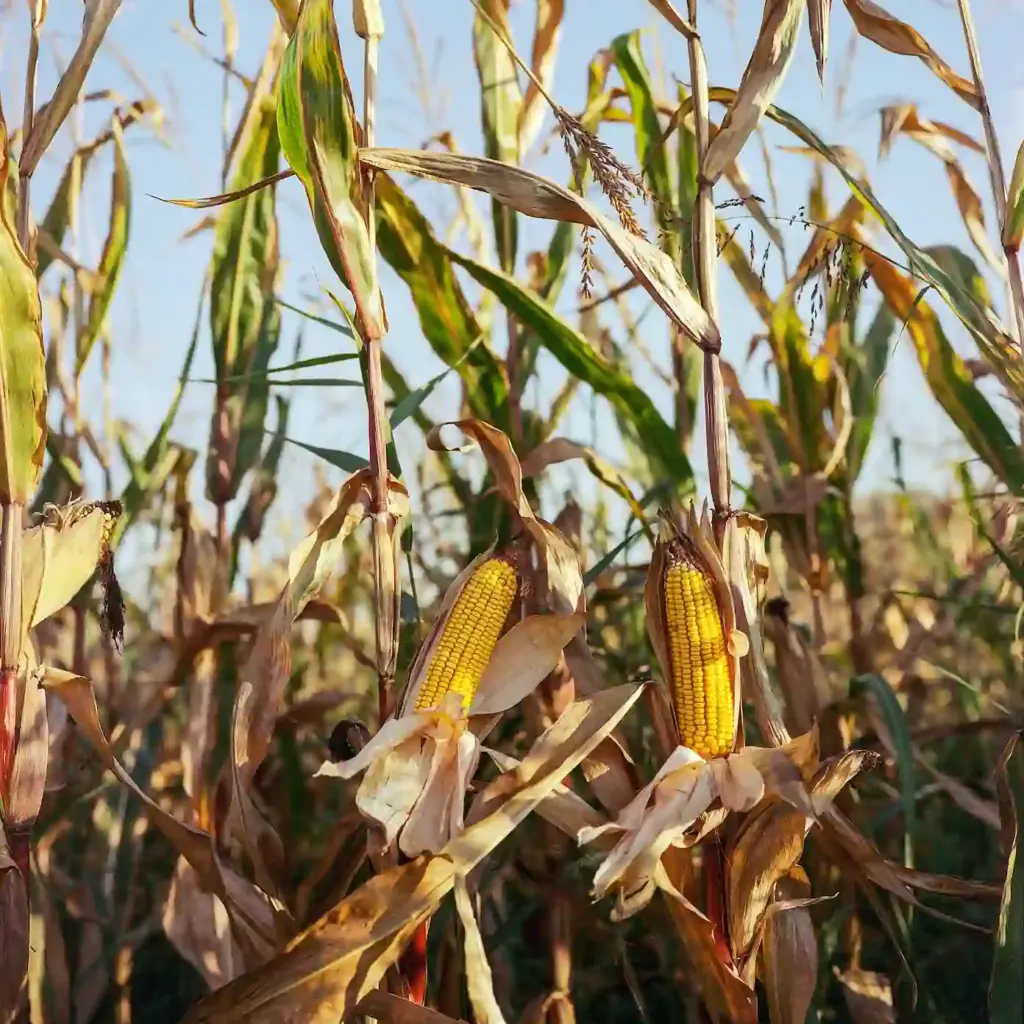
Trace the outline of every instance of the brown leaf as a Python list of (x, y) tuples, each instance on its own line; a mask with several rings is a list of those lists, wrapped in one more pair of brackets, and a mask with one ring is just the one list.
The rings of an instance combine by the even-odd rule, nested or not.
[(482, 158), (457, 154), (395, 149), (360, 149), (360, 159), (365, 165), (389, 171), (398, 171), (470, 188), (490, 194), (498, 201), (529, 216), (591, 226), (599, 230), (667, 316), (691, 340), (705, 351), (718, 352), (721, 346), (721, 334), (689, 288), (679, 270), (666, 254), (650, 243), (613, 223), (588, 202), (561, 185), (521, 168)]
[[(823, 84), (828, 50), (830, 17), (832, 0), (808, 0), (809, 30), (814, 51), (819, 78)], [(773, 1024), (775, 1023), (773, 1014)]]
[(985, 148), (972, 137), (944, 122), (932, 121), (919, 115), (916, 104), (903, 103), (881, 107), (881, 133), (879, 147), (879, 158), (887, 155), (896, 134), (905, 134), (931, 150), (944, 160), (953, 159), (955, 155), (953, 150), (946, 144), (946, 140), (955, 142), (977, 153), (984, 154)]
[(979, 96), (974, 84), (954, 72), (918, 32), (910, 25), (901, 21), (870, 0), (843, 0), (859, 34), (890, 52), (919, 58), (947, 85), (965, 101), (977, 110), (981, 109)]
[(695, 28), (688, 20), (684, 18), (669, 0), (647, 0), (671, 25), (686, 38), (695, 38), (697, 34)]
[(28, 965), (29, 911), (25, 884), (20, 872), (11, 856), (2, 825), (0, 825), (0, 1024), (9, 1024), (14, 1020), (24, 997)]
[(972, 242), (979, 253), (992, 269), (1002, 277), (1006, 275), (1005, 263), (1001, 256), (997, 255), (989, 241), (985, 225), (983, 205), (980, 197), (960, 165), (956, 160), (946, 160), (945, 169), (958, 209)]
[(4, 822), (9, 834), (30, 831), (39, 813), (45, 789), (49, 746), (46, 694), (40, 685), (41, 670), (32, 665), (23, 677), (22, 707), (17, 742), (9, 787), (9, 800), (4, 809)]
[(463, 1021), (457, 1020), (437, 1011), (392, 994), (378, 990), (368, 994), (356, 1008), (357, 1012), (376, 1019), (384, 1024), (467, 1024)]
[[(536, 25), (531, 54), (531, 71), (544, 88), (550, 90), (554, 76), (555, 60), (564, 13), (565, 0), (538, 0)], [(536, 82), (530, 79), (519, 114), (518, 136), (520, 152), (525, 153), (540, 129), (546, 109), (547, 103)]]
[(702, 177), (713, 183), (720, 177), (726, 165), (735, 159), (756, 127), (763, 112), (772, 102), (780, 87), (794, 52), (804, 7), (804, 0), (765, 0), (761, 25), (753, 51), (745, 69), (739, 87), (717, 134), (708, 148), (701, 170)]
[(836, 967), (835, 972), (842, 986), (847, 1007), (854, 1024), (896, 1024), (896, 1015), (893, 1006), (893, 996), (890, 982), (885, 975), (853, 968), (842, 973)]
[(994, 830), (999, 832), (1001, 820), (998, 805), (979, 796), (967, 786), (933, 766), (915, 746), (914, 751), (915, 759), (932, 777), (936, 782), (961, 809)]
[(765, 923), (762, 950), (765, 983), (771, 1024), (805, 1024), (817, 982), (818, 962), (818, 943), (810, 912), (804, 907), (796, 907), (769, 914)]

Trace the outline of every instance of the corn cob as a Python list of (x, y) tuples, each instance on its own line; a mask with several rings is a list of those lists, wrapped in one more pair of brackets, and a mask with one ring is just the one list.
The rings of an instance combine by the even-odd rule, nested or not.
[(463, 709), (469, 706), (498, 640), (518, 589), (518, 576), (515, 568), (505, 559), (491, 558), (482, 563), (463, 588), (448, 615), (416, 699), (415, 710), (422, 710), (437, 706), (447, 693), (454, 691), (462, 697)]
[(664, 607), (674, 700), (680, 742), (705, 758), (731, 753), (734, 742), (734, 713), (732, 684), (721, 615), (708, 573), (698, 553), (689, 542), (678, 538), (668, 546), (664, 579)]

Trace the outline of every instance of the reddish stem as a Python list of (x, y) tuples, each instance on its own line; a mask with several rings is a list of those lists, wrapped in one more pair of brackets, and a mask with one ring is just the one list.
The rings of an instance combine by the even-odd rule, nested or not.
[(727, 965), (733, 962), (729, 944), (724, 898), (724, 853), (719, 843), (710, 843), (704, 849), (705, 913), (712, 923), (714, 930), (714, 945), (722, 963)]
[(6, 808), (9, 797), (9, 788), (10, 774), (13, 762), (16, 733), (16, 695), (15, 674), (13, 669), (4, 669), (0, 675), (0, 800)]
[(406, 989), (406, 998), (419, 1005), (425, 1005), (428, 975), (427, 954), (428, 918), (415, 931), (410, 942), (398, 960), (398, 967)]

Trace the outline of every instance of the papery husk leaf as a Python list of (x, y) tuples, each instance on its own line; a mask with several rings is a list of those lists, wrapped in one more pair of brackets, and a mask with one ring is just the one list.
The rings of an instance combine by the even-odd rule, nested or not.
[(556, 665), (565, 646), (586, 624), (585, 612), (571, 615), (533, 615), (521, 620), (499, 639), (484, 672), (470, 707), (470, 713), (484, 715), (505, 711), (514, 706), (535, 689)]
[(795, 49), (805, 4), (803, 0), (765, 0), (761, 25), (753, 51), (746, 67), (735, 98), (723, 120), (719, 131), (708, 147), (701, 170), (702, 177), (713, 183), (719, 178), (726, 165), (736, 158), (754, 130), (761, 116), (780, 88)]
[(310, 1024), (334, 1024), (349, 1013), (375, 987), (416, 930), (435, 911), (442, 898), (453, 888), (457, 874), (465, 876), (532, 811), (621, 719), (639, 696), (639, 686), (612, 689), (589, 701), (575, 703), (534, 745), (512, 785), (502, 787), (501, 799), (491, 804), (488, 815), (450, 842), (438, 856), (425, 855), (412, 862), (377, 874), (296, 938), (274, 959), (199, 1002), (186, 1017), (182, 1024), (245, 1022), (249, 1024), (278, 1024), (286, 1014)]
[(535, 515), (523, 492), (521, 466), (508, 438), (503, 432), (479, 420), (464, 419), (439, 424), (433, 428), (427, 438), (428, 448), (439, 451), (466, 451), (474, 445), (451, 446), (442, 441), (441, 432), (446, 427), (455, 427), (479, 446), (495, 479), (497, 489), (544, 555), (545, 572), (541, 584), (541, 605), (555, 612), (574, 612), (581, 607), (583, 584), (577, 554), (559, 531)]
[(494, 990), (492, 974), (472, 904), (471, 898), (464, 879), (457, 878), (455, 884), (455, 902), (457, 913), (464, 930), (463, 952), (468, 994), (476, 1024), (506, 1024)]
[(457, 154), (395, 149), (374, 148), (360, 150), (359, 158), (364, 164), (384, 170), (404, 172), (486, 192), (499, 201), (529, 216), (587, 225), (599, 230), (626, 265), (635, 273), (652, 298), (684, 334), (700, 347), (709, 351), (718, 351), (721, 344), (720, 333), (701, 306), (668, 256), (646, 241), (614, 224), (589, 203), (563, 186), (519, 167), (511, 167), (496, 161)]
[[(817, 984), (818, 966), (818, 943), (813, 921), (807, 907), (793, 907), (788, 909), (766, 914), (761, 948), (764, 978), (771, 1024), (805, 1024)], [(779, 888), (788, 893), (794, 891), (783, 883)], [(809, 892), (809, 886), (803, 885), (800, 891)], [(777, 900), (770, 909), (774, 910), (779, 905)]]
[[(24, 530), (22, 536), (22, 595), (23, 621), (26, 631), (66, 606), (89, 580), (95, 572), (105, 545), (107, 528), (105, 514), (101, 508), (94, 507), (83, 515), (78, 514), (73, 505), (57, 510), (43, 521)], [(60, 526), (61, 517), (67, 518), (67, 525)]]
[(24, 998), (28, 967), (29, 941), (29, 910), (26, 886), (20, 871), (12, 857), (2, 822), (0, 822), (0, 1023), (9, 1024), (14, 1021)]
[(20, 723), (8, 790), (8, 798), (4, 806), (4, 823), (9, 835), (30, 830), (38, 816), (45, 790), (49, 749), (49, 740), (46, 695), (40, 684), (42, 670), (32, 664), (35, 658), (29, 658), (30, 663), (22, 677)]

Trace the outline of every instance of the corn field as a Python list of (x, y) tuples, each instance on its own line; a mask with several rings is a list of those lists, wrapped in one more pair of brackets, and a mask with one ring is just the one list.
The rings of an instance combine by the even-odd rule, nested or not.
[[(1024, 676), (1024, 541), (1018, 527), (1024, 488), (1024, 142), (999, 138), (978, 40), (1024, 28), (998, 3), (879, 4), (866, 0), (619, 0), (605, 11), (560, 0), (163, 0), (163, 5), (90, 0), (0, 4), (0, 982), (0, 1022), (46, 1024), (355, 1022), (500, 1024), (1017, 1023), (1024, 1019)], [(881, 61), (941, 96), (951, 121), (906, 95), (872, 106), (878, 157), (847, 144), (849, 91)], [(963, 242), (916, 243), (884, 198), (908, 158), (910, 180)], [(161, 166), (191, 123), (217, 119), (221, 148), (202, 157), (220, 176), (166, 190)], [(184, 69), (161, 84), (114, 41), (130, 18)], [(798, 74), (820, 92), (818, 124), (780, 104)], [(578, 63), (583, 20), (627, 26)], [(446, 73), (473, 114), (470, 136), (447, 120)], [(920, 452), (931, 440), (954, 469), (928, 490)], [(144, 238), (159, 220), (178, 237), (157, 259)], [(171, 307), (125, 309), (134, 280)], [(186, 254), (205, 268), (193, 295), (179, 287)], [(719, 56), (732, 44), (742, 73), (724, 81)], [(904, 17), (943, 25), (941, 47)], [(400, 133), (387, 97), (404, 95)]]

